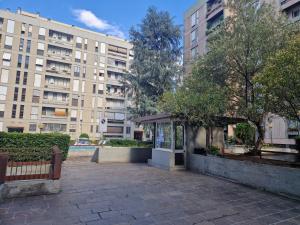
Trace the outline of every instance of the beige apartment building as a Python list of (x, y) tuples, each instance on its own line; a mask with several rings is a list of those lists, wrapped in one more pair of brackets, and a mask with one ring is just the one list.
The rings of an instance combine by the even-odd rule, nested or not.
[(61, 132), (71, 135), (72, 140), (78, 138), (81, 133), (88, 133), (92, 139), (99, 139), (100, 135), (99, 128), (99, 119), (108, 118), (107, 130), (103, 135), (109, 138), (132, 138), (134, 125), (128, 119), (128, 114), (126, 110), (130, 101), (122, 82), (122, 77), (129, 69), (130, 62), (133, 56), (132, 45), (128, 42), (119, 38), (83, 29), (41, 17), (37, 14), (28, 13), (19, 9), (16, 13), (5, 10), (0, 10), (0, 131), (13, 132)]
[[(190, 72), (194, 61), (200, 56), (207, 52), (207, 39), (212, 32), (216, 29), (229, 14), (228, 10), (224, 8), (224, 0), (199, 0), (185, 12), (184, 17), (184, 62), (185, 74), (191, 73)], [(297, 128), (299, 124), (277, 116), (272, 114), (265, 120), (265, 143), (287, 145), (294, 144), (294, 137), (298, 135)], [(291, 22), (300, 22), (300, 0), (260, 0), (274, 5), (276, 8), (286, 14)], [(232, 127), (228, 126), (229, 134), (233, 134)]]

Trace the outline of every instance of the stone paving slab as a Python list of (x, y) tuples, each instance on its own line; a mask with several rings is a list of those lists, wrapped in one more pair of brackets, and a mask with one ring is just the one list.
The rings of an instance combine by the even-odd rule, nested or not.
[(253, 225), (264, 225), (268, 224), (287, 225), (300, 225), (300, 202), (215, 178), (207, 176), (184, 171), (171, 172), (149, 167), (144, 164), (97, 164), (82, 160), (65, 162), (63, 166), (62, 183), (62, 192), (56, 195), (38, 196), (8, 200), (0, 205), (0, 225), (7, 225), (143, 225)]

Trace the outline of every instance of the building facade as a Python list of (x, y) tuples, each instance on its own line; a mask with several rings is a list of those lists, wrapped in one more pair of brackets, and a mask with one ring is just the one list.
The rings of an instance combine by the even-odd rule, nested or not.
[[(195, 4), (186, 11), (184, 15), (184, 62), (185, 74), (189, 74), (191, 71), (193, 63), (197, 58), (207, 52), (207, 39), (211, 33), (215, 30), (230, 13), (223, 5), (226, 4), (226, 0), (198, 0)], [(291, 145), (295, 142), (293, 138), (298, 135), (297, 128), (298, 124), (272, 114), (266, 119), (264, 124), (266, 132), (265, 133), (265, 142), (272, 144)], [(300, 0), (261, 0), (264, 2), (274, 5), (275, 8), (286, 14), (291, 22), (295, 22), (300, 21)], [(228, 135), (232, 137), (234, 126), (228, 126)]]
[[(206, 53), (207, 49), (207, 38), (218, 26), (230, 13), (224, 6), (224, 1), (226, 4), (226, 0), (199, 0), (185, 12), (184, 17), (184, 66), (188, 74), (191, 70), (191, 66), (193, 62), (197, 57)], [(290, 20), (294, 22), (300, 20), (300, 0), (261, 0), (267, 3), (272, 4), (280, 11), (282, 11), (287, 14)]]
[(130, 62), (133, 56), (132, 45), (128, 42), (119, 38), (83, 29), (44, 18), (38, 15), (19, 10), (15, 13), (5, 10), (0, 10), (0, 131), (15, 132), (62, 132), (71, 135), (72, 140), (78, 138), (81, 133), (88, 133), (92, 139), (99, 139), (100, 135), (99, 128), (99, 118), (108, 118), (107, 131), (103, 135), (109, 138), (131, 138), (133, 134), (133, 124), (127, 120), (128, 116), (126, 109), (130, 101), (122, 82), (123, 75), (129, 70)]

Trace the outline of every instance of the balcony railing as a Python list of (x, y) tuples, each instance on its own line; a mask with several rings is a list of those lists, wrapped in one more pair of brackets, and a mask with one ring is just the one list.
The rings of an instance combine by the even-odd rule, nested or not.
[(43, 99), (43, 103), (45, 104), (58, 105), (68, 105), (69, 104), (68, 101), (61, 101), (55, 100), (51, 99), (53, 100), (47, 99)]
[(69, 75), (71, 75), (71, 70), (61, 69), (63, 70), (56, 68), (58, 67), (52, 66), (50, 67), (46, 67), (46, 71), (48, 72), (60, 74), (63, 73)]
[(57, 85), (53, 84), (50, 84), (46, 83), (44, 87), (46, 88), (53, 89), (57, 89), (61, 90), (70, 91), (70, 87), (68, 86), (69, 87)]
[(213, 5), (207, 7), (207, 13), (206, 17), (207, 17), (213, 13), (214, 12), (221, 8), (223, 4), (222, 5), (222, 1), (218, 1), (218, 2), (213, 4)]

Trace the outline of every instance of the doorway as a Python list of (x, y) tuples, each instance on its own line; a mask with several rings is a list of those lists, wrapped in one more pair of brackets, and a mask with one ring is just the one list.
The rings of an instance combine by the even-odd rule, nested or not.
[(175, 166), (181, 166), (185, 165), (185, 156), (184, 139), (185, 139), (184, 132), (184, 125), (180, 124), (178, 124), (174, 123), (175, 144)]

